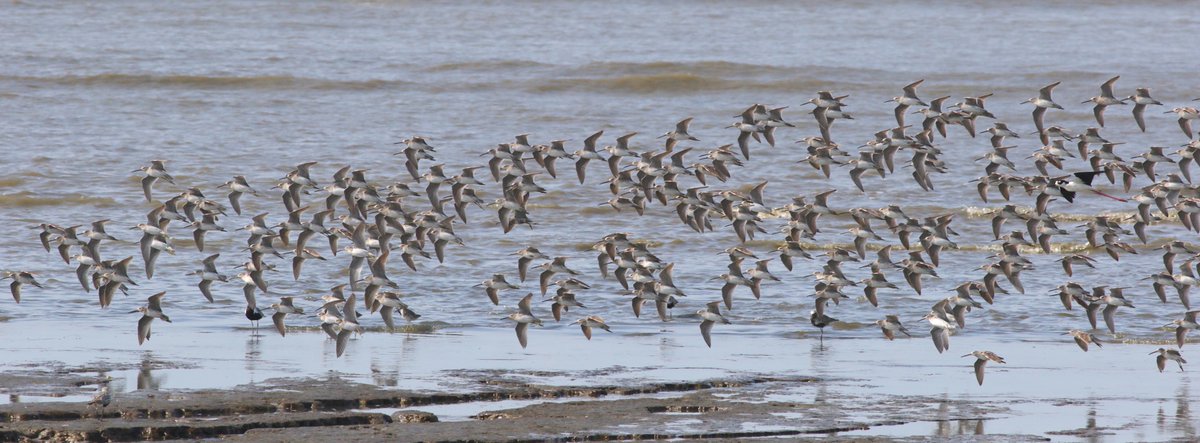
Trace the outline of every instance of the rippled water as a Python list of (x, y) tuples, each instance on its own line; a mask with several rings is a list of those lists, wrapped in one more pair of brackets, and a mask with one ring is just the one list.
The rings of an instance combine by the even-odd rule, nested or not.
[[(879, 309), (857, 299), (830, 312), (847, 323), (828, 331), (832, 340), (878, 336), (870, 322), (892, 312), (922, 331), (918, 318), (961, 281), (983, 277), (978, 268), (993, 251), (987, 208), (968, 181), (981, 175), (987, 141), (951, 127), (950, 139), (938, 141), (952, 172), (934, 177), (936, 192), (924, 192), (902, 171), (885, 179), (867, 177), (868, 192), (858, 194), (842, 169), (830, 181), (797, 161), (805, 153), (790, 142), (818, 132), (802, 104), (819, 89), (844, 93), (857, 120), (835, 123), (834, 137), (851, 147), (894, 124), (887, 100), (909, 81), (924, 78), (920, 97), (994, 95), (988, 109), (1023, 135), (1034, 131), (1028, 107), (1018, 104), (1048, 82), (1063, 81), (1054, 95), (1068, 110), (1047, 113), (1047, 123), (1079, 131), (1093, 125), (1090, 106), (1077, 104), (1096, 93), (1100, 83), (1118, 73), (1121, 95), (1143, 85), (1170, 108), (1196, 97), (1194, 47), (1178, 36), (1195, 35), (1200, 23), (1181, 2), (1014, 3), (1001, 7), (979, 2), (927, 2), (885, 6), (874, 2), (622, 3), (529, 2), (488, 4), (411, 2), (49, 3), (15, 3), (0, 5), (0, 162), (0, 268), (39, 272), (48, 289), (26, 289), (23, 304), (0, 302), (9, 338), (31, 329), (88, 326), (124, 349), (118, 358), (137, 362), (133, 309), (153, 292), (168, 290), (165, 308), (176, 324), (155, 326), (156, 333), (204, 340), (204, 330), (245, 327), (238, 284), (216, 286), (217, 303), (205, 303), (189, 275), (202, 258), (178, 226), (179, 253), (160, 258), (156, 275), (103, 312), (77, 285), (72, 267), (42, 250), (30, 226), (44, 221), (70, 226), (110, 217), (110, 231), (129, 242), (149, 209), (131, 170), (161, 157), (182, 187), (158, 186), (156, 198), (196, 185), (220, 200), (215, 185), (244, 174), (265, 196), (243, 199), (244, 214), (270, 212), (275, 223), (285, 214), (271, 183), (300, 162), (318, 160), (313, 177), (323, 181), (344, 164), (369, 169), (370, 180), (385, 184), (408, 177), (392, 143), (414, 134), (429, 136), (448, 172), (481, 162), (477, 154), (526, 131), (536, 143), (565, 137), (572, 152), (594, 131), (605, 130), (605, 145), (622, 133), (637, 131), (635, 147), (657, 149), (655, 137), (690, 115), (698, 152), (734, 141), (733, 116), (753, 102), (792, 107), (784, 115), (800, 127), (778, 131), (779, 146), (754, 145), (752, 160), (721, 188), (743, 189), (768, 179), (767, 204), (781, 207), (794, 196), (835, 188), (834, 208), (902, 206), (911, 217), (953, 213), (961, 250), (943, 253), (940, 280), (927, 281), (923, 297), (906, 289), (881, 292)], [(493, 213), (472, 208), (469, 223), (455, 228), (467, 246), (449, 248), (447, 262), (423, 261), (417, 274), (394, 262), (391, 276), (401, 282), (406, 299), (440, 335), (475, 327), (510, 339), (511, 326), (503, 317), (525, 291), (506, 292), (498, 309), (472, 286), (494, 272), (516, 274), (510, 252), (531, 244), (552, 255), (566, 255), (594, 289), (579, 294), (588, 311), (608, 318), (617, 334), (668, 334), (689, 352), (721, 353), (723, 335), (749, 335), (783, 347), (815, 336), (807, 321), (815, 262), (802, 262), (792, 274), (773, 262), (784, 282), (765, 285), (761, 302), (739, 288), (731, 325), (714, 331), (714, 350), (705, 349), (686, 316), (665, 330), (655, 318), (634, 319), (616, 281), (599, 279), (589, 244), (607, 233), (623, 231), (654, 244), (653, 252), (676, 265), (676, 283), (690, 294), (676, 314), (691, 312), (719, 296), (718, 276), (727, 262), (717, 252), (738, 242), (730, 228), (698, 235), (679, 223), (672, 208), (654, 205), (641, 218), (596, 206), (609, 198), (602, 165), (593, 164), (588, 183), (580, 186), (564, 161), (559, 180), (538, 179), (550, 192), (532, 199), (535, 230), (520, 227), (503, 236)], [(1038, 269), (1021, 274), (1028, 293), (1008, 295), (973, 315), (959, 337), (986, 336), (1000, 355), (1029, 342), (1064, 342), (1063, 330), (1088, 326), (1081, 310), (1066, 312), (1047, 291), (1067, 280), (1052, 255), (1030, 254)], [(1184, 312), (1178, 302), (1162, 305), (1142, 279), (1162, 267), (1154, 247), (1172, 239), (1194, 239), (1174, 222), (1151, 227), (1152, 244), (1116, 263), (1096, 250), (1100, 269), (1079, 271), (1073, 281), (1126, 287), (1137, 308), (1116, 314), (1121, 340), (1167, 342), (1173, 335), (1159, 327)], [(1127, 160), (1150, 145), (1177, 146), (1185, 141), (1171, 116), (1147, 110), (1148, 133), (1139, 133), (1126, 107), (1111, 107), (1104, 137), (1127, 143), (1117, 150)], [(311, 312), (326, 288), (344, 281), (344, 256), (323, 263), (309, 261), (299, 282), (283, 272), (269, 276), (273, 293), (300, 296)], [(1087, 195), (1072, 205), (1055, 201), (1050, 209), (1077, 224), (1096, 212), (1131, 213), (1135, 207)], [(209, 234), (208, 245), (228, 267), (244, 261), (239, 232)], [(849, 219), (825, 217), (818, 244), (849, 244)], [(1105, 359), (1143, 361), (1146, 375), (1156, 375), (1145, 345), (1106, 348)], [(1010, 155), (1025, 175), (1037, 173), (1024, 157), (1039, 146), (1035, 138), (1024, 135)], [(387, 335), (366, 334), (352, 354), (394, 345)], [(762, 255), (774, 247), (776, 219), (751, 247)], [(134, 242), (105, 245), (108, 258), (138, 254)], [(1066, 250), (1079, 250), (1085, 239), (1078, 234), (1054, 239)], [(325, 359), (303, 365), (305, 372), (320, 373), (335, 363)], [(230, 229), (250, 222), (232, 214), (221, 223)], [(925, 342), (917, 361), (939, 357)], [(264, 340), (291, 347), (296, 340), (268, 336)], [(480, 191), (490, 200), (500, 193), (491, 183)], [(540, 346), (537, 329), (531, 333), (531, 350)], [(243, 346), (233, 345), (228, 358), (239, 358)], [(308, 339), (312, 354), (329, 352)], [(314, 326), (314, 317), (289, 320)], [(1067, 169), (1087, 168), (1077, 159)], [(513, 358), (522, 350), (511, 339)]]

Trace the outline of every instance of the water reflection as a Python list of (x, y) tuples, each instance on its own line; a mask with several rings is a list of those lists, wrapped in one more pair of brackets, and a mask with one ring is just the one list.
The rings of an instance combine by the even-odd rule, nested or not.
[(1197, 436), (1195, 426), (1191, 418), (1190, 409), (1190, 378), (1184, 377), (1177, 388), (1176, 401), (1175, 430), (1184, 437), (1184, 440), (1191, 441), (1195, 441)]
[(143, 353), (136, 379), (137, 390), (148, 390), (155, 391), (159, 390), (163, 377), (156, 377), (152, 374), (156, 364), (154, 354), (150, 352)]
[(398, 385), (399, 375), (399, 365), (395, 368), (387, 368), (384, 362), (380, 361), (376, 356), (372, 356), (370, 365), (371, 377), (372, 383), (377, 386), (386, 387), (394, 387)]
[(418, 344), (419, 335), (409, 334), (405, 334), (399, 349), (399, 355), (397, 359), (396, 370), (397, 378), (403, 372), (406, 365), (416, 359), (418, 354), (416, 348)]
[(931, 435), (938, 437), (966, 436), (971, 435), (986, 435), (985, 423), (985, 419), (974, 418), (964, 419), (965, 418), (954, 419), (950, 410), (951, 402), (945, 394), (939, 404), (935, 416), (935, 427)]
[(943, 399), (939, 404), (936, 416), (936, 427), (934, 435), (937, 436), (946, 437), (952, 435), (952, 433), (949, 418), (949, 401), (944, 394)]
[(659, 331), (663, 334), (659, 342), (659, 352), (660, 358), (664, 361), (671, 361), (671, 358), (674, 354), (675, 349), (680, 346), (679, 345), (672, 335), (664, 334), (668, 331), (665, 328)]
[(256, 379), (256, 372), (261, 361), (261, 334), (254, 333), (247, 338), (245, 342), (245, 370), (247, 371), (250, 383), (254, 383)]
[(1097, 424), (1097, 410), (1093, 407), (1089, 407), (1086, 417), (1087, 417), (1086, 424), (1083, 430), (1083, 436), (1087, 437), (1087, 441), (1092, 442), (1096, 442), (1100, 441), (1100, 429)]

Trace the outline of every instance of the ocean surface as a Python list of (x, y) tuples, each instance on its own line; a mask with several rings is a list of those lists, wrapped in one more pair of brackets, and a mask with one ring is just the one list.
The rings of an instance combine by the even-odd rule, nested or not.
[[(5, 371), (107, 366), (128, 372), (131, 391), (140, 366), (163, 367), (156, 389), (226, 387), (275, 376), (340, 375), (373, 382), (384, 372), (398, 388), (443, 389), (445, 372), (461, 369), (563, 370), (629, 366), (625, 378), (691, 379), (742, 373), (801, 373), (854, 381), (839, 386), (884, 395), (941, 395), (964, 399), (1093, 399), (1115, 422), (1123, 419), (1121, 397), (1172, 408), (1200, 393), (1178, 369), (1159, 374), (1148, 351), (1173, 344), (1173, 330), (1161, 327), (1186, 311), (1169, 289), (1169, 303), (1161, 304), (1144, 278), (1163, 269), (1158, 247), (1172, 240), (1196, 240), (1174, 220), (1150, 226), (1148, 246), (1129, 236), (1140, 252), (1114, 261), (1101, 250), (1090, 251), (1098, 265), (1067, 279), (1056, 261), (1063, 252), (1088, 252), (1081, 224), (1099, 213), (1130, 217), (1136, 206), (1091, 195), (1050, 205), (1070, 235), (1055, 237), (1056, 254), (1026, 253), (1036, 267), (1021, 274), (1027, 294), (1011, 293), (972, 313), (945, 355), (935, 352), (920, 317), (961, 282), (978, 279), (999, 244), (992, 241), (990, 217), (1004, 202), (982, 203), (970, 181), (982, 175), (988, 139), (970, 137), (958, 126), (937, 141), (950, 172), (933, 176), (936, 191), (922, 191), (903, 168), (884, 179), (868, 174), (860, 194), (840, 167), (830, 180), (799, 161), (807, 155), (796, 140), (820, 134), (804, 103), (822, 89), (844, 96), (855, 119), (835, 122), (834, 138), (850, 149), (895, 124), (889, 99), (919, 78), (921, 98), (991, 94), (987, 108), (1023, 137), (1006, 141), (1022, 176), (1037, 173), (1027, 156), (1039, 147), (1026, 99), (1046, 84), (1061, 80), (1046, 122), (1080, 132), (1095, 125), (1088, 100), (1114, 74), (1119, 97), (1145, 86), (1166, 106), (1146, 110), (1147, 132), (1139, 132), (1126, 106), (1110, 106), (1103, 134), (1127, 161), (1150, 146), (1178, 147), (1187, 141), (1167, 110), (1200, 96), (1194, 37), (1200, 25), (1188, 2), (771, 2), (151, 2), (14, 2), (0, 6), (0, 269), (36, 272), (45, 289), (25, 287), (21, 304), (0, 296), (0, 365)], [(898, 204), (912, 217), (953, 214), (959, 249), (942, 253), (939, 280), (925, 279), (924, 296), (910, 291), (897, 271), (887, 275), (901, 289), (881, 291), (879, 308), (857, 297), (829, 310), (842, 322), (825, 331), (824, 348), (808, 320), (818, 261), (800, 261), (792, 273), (771, 262), (782, 282), (764, 284), (761, 301), (739, 287), (729, 324), (714, 328), (712, 349), (703, 346), (694, 312), (718, 298), (727, 260), (719, 251), (739, 243), (732, 229), (715, 220), (716, 231), (697, 234), (679, 222), (673, 207), (651, 204), (643, 217), (610, 209), (606, 166), (593, 162), (586, 185), (577, 183), (570, 162), (559, 162), (559, 178), (538, 177), (548, 192), (530, 199), (534, 229), (523, 226), (503, 235), (494, 211), (471, 208), (468, 223), (455, 225), (466, 246), (450, 245), (445, 263), (424, 259), (414, 273), (394, 256), (389, 273), (420, 318), (414, 333), (385, 333), (378, 315), (362, 320), (369, 330), (338, 360), (314, 316), (288, 318), (289, 325), (308, 327), (280, 338), (266, 322), (259, 337), (249, 330), (239, 283), (216, 284), (216, 303), (203, 300), (190, 273), (213, 251), (229, 274), (248, 257), (239, 228), (264, 211), (273, 224), (287, 219), (274, 183), (299, 163), (314, 161), (313, 178), (325, 184), (342, 165), (365, 169), (376, 185), (410, 181), (395, 143), (416, 134), (429, 139), (446, 174), (486, 161), (479, 154), (524, 132), (537, 144), (563, 138), (572, 153), (594, 131), (605, 130), (602, 146), (631, 131), (635, 150), (662, 149), (658, 135), (693, 116), (690, 164), (704, 151), (736, 141), (735, 116), (754, 102), (789, 107), (783, 115), (799, 127), (779, 129), (777, 147), (753, 143), (751, 160), (726, 183), (710, 182), (710, 188), (744, 190), (766, 179), (766, 205), (780, 207), (795, 197), (837, 188), (829, 205), (840, 210)], [(243, 213), (220, 220), (229, 232), (208, 234), (205, 254), (194, 250), (187, 227), (173, 224), (178, 253), (160, 257), (154, 278), (145, 280), (139, 256), (131, 272), (140, 284), (102, 311), (55, 252), (45, 253), (31, 227), (43, 222), (71, 226), (111, 218), (110, 231), (124, 242), (103, 244), (104, 258), (138, 256), (135, 226), (153, 206), (145, 201), (134, 169), (163, 158), (179, 186), (155, 185), (156, 200), (196, 186), (216, 201), (226, 201), (216, 185), (243, 174), (263, 195), (242, 198)], [(529, 349), (519, 347), (506, 316), (537, 282), (533, 277), (493, 306), (475, 285), (495, 272), (516, 278), (515, 250), (529, 245), (567, 261), (593, 289), (577, 292), (586, 307), (554, 324), (547, 303), (534, 303), (547, 326), (530, 330)], [(627, 232), (675, 267), (675, 281), (688, 295), (669, 322), (631, 315), (629, 295), (597, 271), (591, 244), (612, 232)], [(1083, 310), (1064, 311), (1051, 289), (1069, 280), (1090, 286), (1123, 286), (1136, 308), (1117, 311), (1117, 337), (1096, 331), (1110, 346), (1084, 354), (1063, 332), (1089, 327)], [(311, 314), (329, 287), (346, 281), (347, 256), (330, 257), (322, 239), (309, 243), (331, 260), (307, 262), (298, 282), (285, 269), (267, 276), (273, 294), (258, 296), (264, 306), (287, 294)], [(173, 324), (155, 323), (153, 340), (138, 347), (134, 309), (159, 290)], [(812, 252), (851, 244), (850, 218), (824, 216)], [(1194, 438), (1195, 420), (1184, 414), (1175, 426), (1147, 426), (1146, 434), (1119, 434), (1114, 440)], [(1008, 357), (1008, 366), (990, 365), (988, 383), (978, 387), (964, 353), (983, 348)], [(899, 314), (915, 338), (885, 343), (873, 322), (887, 314)], [(602, 315), (614, 329), (587, 342), (569, 321), (583, 314)], [(775, 218), (749, 247), (765, 259), (781, 238)], [(480, 194), (489, 202), (501, 194), (484, 169)], [(1081, 160), (1068, 160), (1067, 171), (1091, 169)], [(1017, 192), (1013, 203), (1030, 207), (1034, 199)], [(880, 223), (875, 228), (889, 243), (899, 243)], [(870, 274), (848, 265), (855, 280)], [(1102, 180), (1109, 193), (1129, 195)]]

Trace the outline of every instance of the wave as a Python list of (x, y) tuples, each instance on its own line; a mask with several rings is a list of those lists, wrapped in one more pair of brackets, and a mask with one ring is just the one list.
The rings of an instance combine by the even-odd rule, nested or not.
[(227, 89), (252, 89), (277, 90), (300, 89), (325, 90), (374, 90), (404, 88), (414, 84), (408, 81), (375, 79), (361, 80), (335, 80), (299, 77), (283, 75), (245, 76), (206, 75), (105, 73), (101, 74), (78, 76), (74, 75), (46, 77), (22, 76), (0, 76), (0, 81), (47, 84), (69, 86), (103, 86), (137, 88)]
[(798, 68), (718, 61), (677, 62), (660, 61), (658, 62), (597, 62), (584, 65), (571, 69), (567, 74), (579, 76), (590, 76), (613, 75), (621, 76), (632, 75), (651, 75), (674, 72), (684, 72), (700, 76), (736, 76), (741, 77), (771, 75), (794, 75)]
[[(677, 93), (723, 91), (798, 91), (822, 89), (829, 87), (831, 83), (842, 85), (856, 80), (846, 76), (842, 69), (827, 67), (798, 67), (750, 64), (721, 61), (703, 61), (685, 62), (657, 61), (653, 62), (597, 62), (563, 70), (558, 78), (540, 80), (529, 88), (534, 92), (557, 92), (574, 90), (639, 94), (648, 93)], [(871, 79), (870, 73), (858, 69), (855, 75), (864, 75), (860, 82), (869, 83)]]
[[(429, 82), (391, 79), (368, 79), (352, 80), (300, 77), (288, 75), (156, 74), (115, 72), (86, 75), (42, 76), (0, 76), (0, 81), (51, 85), (138, 88), (289, 90), (295, 89), (369, 91), (420, 87), (437, 89), (467, 91), (501, 89), (525, 86), (531, 92), (550, 93), (579, 90), (583, 91), (643, 94), (721, 91), (803, 91), (833, 88), (861, 88), (878, 84), (878, 77), (890, 74), (883, 71), (811, 66), (792, 67), (738, 63), (722, 61), (672, 62), (600, 62), (574, 66), (555, 65), (525, 60), (489, 60), (438, 64), (417, 69)], [(479, 82), (479, 76), (472, 76), (473, 80), (444, 75), (456, 73), (485, 73), (489, 79)]]
[(637, 94), (662, 93), (692, 93), (718, 91), (784, 91), (788, 92), (820, 89), (829, 86), (829, 82), (807, 78), (791, 78), (779, 80), (752, 80), (720, 77), (683, 72), (626, 75), (604, 78), (573, 78), (541, 80), (529, 88), (534, 93), (551, 93), (567, 91), (606, 92)]
[[(1054, 219), (1059, 222), (1066, 221), (1090, 221), (1099, 216), (1103, 216), (1115, 220), (1130, 219), (1138, 217), (1137, 211), (1102, 211), (1102, 212), (1091, 214), (1083, 214), (1050, 212)], [(1003, 208), (997, 207), (986, 207), (968, 206), (961, 209), (961, 212), (965, 214), (968, 218), (991, 218)], [(1031, 215), (1035, 214), (1035, 209), (1029, 206), (1016, 206), (1017, 213), (1024, 215)]]
[[(837, 249), (853, 251), (855, 247), (853, 243), (847, 242), (798, 242), (800, 246), (807, 251), (831, 251)], [(954, 251), (961, 251), (994, 253), (1002, 251), (1002, 245), (998, 243), (994, 244), (972, 244), (960, 243), (957, 247), (944, 249), (943, 253)], [(1072, 243), (1055, 243), (1051, 242), (1051, 255), (1060, 254), (1085, 252), (1093, 249), (1086, 242)], [(868, 251), (877, 251), (890, 244), (893, 248), (892, 256), (895, 261), (905, 257), (901, 255), (909, 251), (890, 241), (868, 243), (865, 248)], [(747, 241), (744, 245), (754, 250), (774, 249), (785, 242), (775, 239)], [(1039, 246), (1020, 246), (1019, 250), (1024, 255), (1040, 255), (1044, 253)], [(913, 251), (919, 251), (924, 250), (913, 235)], [(868, 256), (869, 261), (875, 257)], [(1154, 246), (1153, 242), (1150, 246)]]
[(89, 205), (103, 207), (108, 207), (115, 206), (117, 203), (114, 199), (106, 197), (95, 197), (78, 194), (74, 194), (53, 196), (45, 196), (23, 191), (9, 194), (0, 194), (0, 207), (31, 207), (77, 205)]
[(467, 71), (474, 71), (487, 72), (525, 70), (533, 68), (545, 68), (555, 66), (549, 64), (528, 60), (486, 60), (482, 61), (456, 62), (433, 65), (425, 68), (425, 71), (437, 73), (444, 72)]
[(14, 187), (19, 186), (27, 182), (26, 180), (18, 177), (10, 177), (8, 178), (0, 178), (0, 188), (10, 187)]

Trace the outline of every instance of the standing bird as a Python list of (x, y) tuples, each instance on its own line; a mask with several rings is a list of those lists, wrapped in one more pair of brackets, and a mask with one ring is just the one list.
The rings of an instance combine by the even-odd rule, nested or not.
[(247, 319), (252, 322), (254, 327), (255, 335), (257, 335), (258, 325), (258, 321), (264, 317), (264, 314), (261, 309), (255, 305), (251, 304), (246, 307), (244, 314)]
[(1160, 348), (1148, 354), (1159, 354), (1156, 358), (1156, 362), (1160, 373), (1164, 371), (1166, 363), (1169, 360), (1175, 361), (1179, 366), (1182, 373), (1184, 370), (1182, 365), (1186, 363), (1186, 361), (1181, 355), (1180, 351), (1171, 349)]
[(822, 312), (820, 313), (816, 310), (812, 310), (810, 316), (810, 321), (812, 325), (819, 328), (820, 332), (819, 341), (820, 339), (820, 349), (823, 349), (823, 328), (839, 321), (838, 319), (830, 317)]
[(101, 410), (100, 417), (103, 417), (105, 408), (110, 405), (113, 399), (109, 384), (111, 381), (111, 377), (106, 377), (100, 381), (100, 386), (98, 390), (94, 395), (92, 399), (88, 404), (90, 406), (100, 406)]
[(727, 324), (732, 323), (722, 315), (719, 308), (721, 301), (708, 302), (705, 309), (696, 312), (702, 319), (700, 326), (702, 336), (707, 346), (711, 348), (711, 331), (714, 324), (718, 323)]
[(964, 357), (974, 356), (978, 359), (974, 364), (974, 371), (979, 385), (983, 385), (985, 365), (990, 360), (1002, 364), (1006, 363), (1004, 359), (998, 355), (990, 351), (973, 351), (972, 353), (961, 356)]

